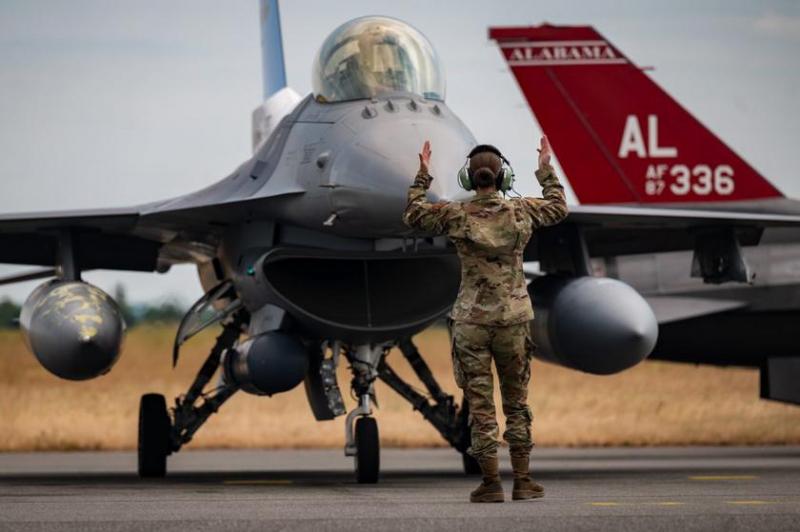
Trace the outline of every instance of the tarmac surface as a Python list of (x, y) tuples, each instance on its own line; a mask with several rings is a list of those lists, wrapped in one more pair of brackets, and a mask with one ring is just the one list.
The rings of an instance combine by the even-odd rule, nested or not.
[(503, 464), (507, 501), (503, 504), (469, 504), (468, 493), (479, 481), (462, 473), (460, 456), (449, 449), (382, 450), (382, 478), (378, 485), (359, 485), (353, 480), (352, 459), (345, 458), (341, 450), (223, 451), (184, 451), (171, 458), (166, 479), (142, 481), (135, 476), (135, 453), (0, 453), (0, 530), (404, 530), (617, 530), (800, 530), (800, 447), (696, 447), (688, 448), (535, 449), (532, 468), (547, 490), (545, 498), (533, 501), (510, 501), (511, 478), (507, 458)]

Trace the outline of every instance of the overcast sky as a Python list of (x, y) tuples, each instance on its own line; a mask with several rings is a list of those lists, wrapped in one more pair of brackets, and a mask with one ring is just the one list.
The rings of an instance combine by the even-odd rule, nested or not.
[[(0, 12), (0, 212), (125, 206), (181, 194), (207, 185), (223, 177), (250, 155), (250, 113), (262, 98), (257, 0), (51, 0), (2, 0)], [(446, 101), (481, 141), (500, 145), (522, 179), (533, 172), (539, 128), (496, 47), (486, 37), (490, 25), (592, 24), (637, 64), (655, 66), (652, 77), (787, 195), (800, 197), (800, 5), (793, 1), (612, 1), (600, 2), (530, 1), (346, 1), (291, 0), (280, 4), (289, 84), (302, 95), (310, 91), (310, 67), (320, 44), (335, 27), (354, 17), (372, 14), (390, 15), (407, 21), (425, 33), (440, 53), (448, 79)], [(201, 295), (193, 267), (185, 266), (164, 275), (90, 271), (85, 277), (108, 291), (122, 281), (132, 301), (157, 301), (176, 296), (187, 303)], [(0, 287), (0, 295), (22, 301), (37, 283)], [(21, 268), (1, 267), (5, 274)]]

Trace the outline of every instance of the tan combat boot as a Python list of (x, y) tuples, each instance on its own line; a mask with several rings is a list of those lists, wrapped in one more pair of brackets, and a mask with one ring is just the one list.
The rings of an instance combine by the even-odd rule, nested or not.
[(514, 477), (512, 496), (512, 500), (524, 500), (544, 497), (544, 488), (530, 478), (529, 467), (529, 454), (513, 456), (511, 456), (511, 461)]
[(476, 503), (491, 502), (504, 502), (504, 495), (502, 486), (499, 475), (499, 465), (497, 456), (484, 457), (477, 460), (479, 464), (483, 475), (482, 483), (470, 494), (470, 502)]

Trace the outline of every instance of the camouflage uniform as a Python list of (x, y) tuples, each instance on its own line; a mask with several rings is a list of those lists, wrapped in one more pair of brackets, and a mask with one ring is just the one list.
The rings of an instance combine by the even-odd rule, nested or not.
[(469, 201), (432, 203), (426, 201), (426, 190), (432, 178), (424, 172), (418, 174), (408, 193), (408, 204), (403, 216), (404, 222), (411, 227), (429, 233), (447, 235), (454, 244), (461, 262), (461, 286), (451, 314), (453, 320), (454, 370), (458, 386), (462, 388), (470, 408), (472, 445), (469, 452), (477, 458), (497, 454), (498, 432), (493, 398), (492, 359), (497, 368), (503, 400), (503, 410), (507, 420), (507, 428), (503, 436), (515, 454), (528, 454), (532, 446), (530, 427), (532, 417), (527, 402), (530, 362), (534, 346), (530, 335), (529, 322), (534, 317), (522, 267), (524, 249), (535, 229), (560, 222), (568, 215), (563, 190), (551, 166), (545, 166), (535, 173), (543, 189), (543, 198), (503, 198), (498, 193), (478, 194)]

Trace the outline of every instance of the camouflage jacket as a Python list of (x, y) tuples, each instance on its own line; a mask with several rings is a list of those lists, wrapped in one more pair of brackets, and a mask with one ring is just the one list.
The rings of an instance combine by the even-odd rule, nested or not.
[(477, 195), (469, 201), (431, 203), (426, 200), (426, 186), (431, 178), (425, 174), (419, 174), (408, 191), (408, 203), (403, 216), (404, 223), (410, 227), (428, 233), (447, 235), (456, 247), (461, 263), (461, 286), (451, 314), (452, 319), (468, 323), (497, 326), (512, 325), (533, 319), (533, 312), (523, 272), (523, 251), (535, 229), (561, 222), (568, 213), (562, 187), (551, 166), (546, 166), (535, 173), (543, 189), (543, 198), (504, 198), (499, 193)]

